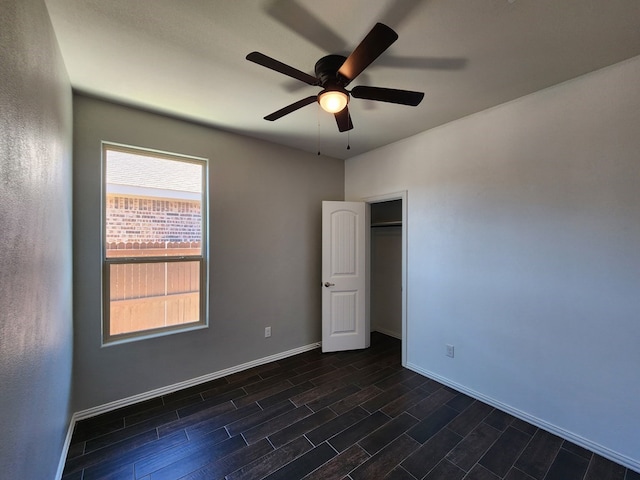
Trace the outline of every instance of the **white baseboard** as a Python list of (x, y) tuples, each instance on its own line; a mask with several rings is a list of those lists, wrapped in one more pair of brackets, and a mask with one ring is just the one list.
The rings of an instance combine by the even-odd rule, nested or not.
[(255, 367), (315, 349), (321, 346), (320, 341), (312, 344), (307, 345), (269, 356), (258, 359), (239, 365), (191, 379), (111, 402), (74, 413), (71, 418), (56, 476), (56, 480), (60, 480), (62, 475), (75, 424), (79, 421), (127, 406), (164, 395), (193, 386), (197, 385)]
[(467, 395), (490, 405), (513, 416), (529, 423), (598, 454), (608, 459), (635, 471), (640, 472), (640, 461), (628, 457), (567, 430), (545, 421), (541, 419), (469, 388), (408, 362), (406, 368), (454, 389)]
[(61, 480), (63, 473), (66, 461), (66, 459), (72, 436), (77, 420), (75, 417), (75, 413), (71, 417), (63, 446), (61, 457), (59, 461), (58, 467), (55, 478), (57, 480)]

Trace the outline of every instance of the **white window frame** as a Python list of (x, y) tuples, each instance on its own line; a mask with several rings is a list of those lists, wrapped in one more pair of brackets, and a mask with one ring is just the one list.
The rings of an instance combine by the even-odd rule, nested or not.
[[(101, 198), (102, 204), (101, 222), (102, 277), (102, 346), (107, 346), (195, 330), (208, 328), (209, 306), (209, 250), (208, 237), (209, 217), (208, 213), (209, 193), (209, 168), (208, 159), (199, 157), (110, 142), (103, 141), (101, 146), (102, 164)], [(197, 164), (202, 166), (201, 224), (201, 255), (126, 257), (107, 257), (107, 231), (106, 227), (107, 211), (106, 153), (108, 150), (167, 159)], [(200, 303), (199, 310), (199, 321), (114, 335), (110, 335), (110, 266), (117, 264), (160, 263), (182, 262), (195, 261), (200, 263), (199, 294)]]

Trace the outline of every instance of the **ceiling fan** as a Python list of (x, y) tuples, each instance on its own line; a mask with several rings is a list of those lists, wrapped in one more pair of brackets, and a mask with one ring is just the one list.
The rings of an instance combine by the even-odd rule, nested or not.
[(319, 86), (323, 90), (318, 94), (307, 97), (291, 104), (264, 117), (265, 120), (274, 121), (301, 108), (317, 101), (324, 110), (334, 115), (340, 132), (351, 130), (353, 126), (348, 107), (350, 97), (413, 106), (417, 106), (423, 99), (425, 93), (412, 91), (368, 86), (356, 86), (349, 90), (345, 88), (392, 44), (398, 39), (397, 33), (385, 24), (377, 23), (356, 48), (348, 57), (333, 54), (322, 57), (315, 65), (315, 77), (258, 52), (247, 54), (246, 59), (253, 62), (313, 86)]

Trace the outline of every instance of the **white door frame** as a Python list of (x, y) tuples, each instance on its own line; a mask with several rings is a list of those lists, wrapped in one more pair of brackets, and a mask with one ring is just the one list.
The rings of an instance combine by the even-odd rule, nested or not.
[(402, 366), (406, 367), (407, 359), (407, 342), (408, 338), (407, 317), (407, 253), (408, 201), (408, 190), (394, 192), (360, 199), (366, 203), (366, 228), (367, 232), (366, 239), (366, 296), (367, 300), (365, 313), (367, 325), (371, 325), (370, 320), (371, 308), (370, 310), (371, 300), (370, 290), (371, 282), (371, 247), (370, 243), (371, 233), (371, 215), (370, 217), (371, 204), (401, 199), (402, 201), (402, 262), (401, 285), (402, 291), (401, 295), (402, 311), (401, 324), (402, 322), (402, 331), (401, 350)]

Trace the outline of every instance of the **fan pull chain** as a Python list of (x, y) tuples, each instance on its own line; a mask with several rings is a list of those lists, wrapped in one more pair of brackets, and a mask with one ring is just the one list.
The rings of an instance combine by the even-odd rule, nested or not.
[(347, 150), (350, 150), (351, 149), (350, 144), (350, 130), (346, 133), (348, 133), (348, 139), (347, 146)]
[(317, 128), (318, 126), (317, 133), (317, 155), (319, 156), (321, 155), (320, 148), (320, 107), (318, 103), (317, 112)]

